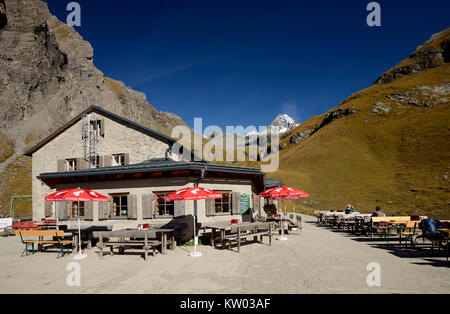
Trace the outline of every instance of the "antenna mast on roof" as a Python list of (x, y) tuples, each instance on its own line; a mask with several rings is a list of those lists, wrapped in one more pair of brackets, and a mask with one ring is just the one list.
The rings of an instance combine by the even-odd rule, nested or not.
[(98, 142), (98, 134), (99, 127), (98, 122), (95, 118), (92, 121), (90, 113), (86, 115), (83, 115), (82, 134), (82, 144), (84, 151), (84, 158), (88, 164), (88, 168), (97, 168), (97, 156), (96, 145)]

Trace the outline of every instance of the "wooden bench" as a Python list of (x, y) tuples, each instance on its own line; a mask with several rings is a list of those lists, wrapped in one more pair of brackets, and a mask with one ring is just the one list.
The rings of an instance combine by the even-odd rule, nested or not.
[[(68, 245), (72, 245), (72, 240), (64, 240), (64, 231), (60, 230), (15, 230), (16, 236), (20, 236), (22, 242), (25, 246), (25, 248), (21, 255), (28, 255), (29, 248), (31, 247), (32, 254), (35, 254), (34, 244), (52, 244), (60, 248), (57, 258), (64, 256), (64, 246)], [(24, 237), (38, 237), (38, 239), (24, 239)], [(52, 240), (45, 240), (44, 237), (52, 237)]]
[[(266, 235), (269, 239), (269, 246), (271, 246), (272, 240), (272, 223), (254, 223), (247, 225), (239, 226), (241, 225), (233, 226), (231, 227), (230, 234), (224, 236), (222, 240), (224, 243), (228, 243), (228, 249), (231, 250), (232, 243), (237, 243), (237, 252), (241, 252), (240, 251), (241, 240), (246, 240), (250, 238), (253, 238), (255, 242), (262, 243), (262, 238)], [(258, 242), (258, 237), (261, 239)]]
[(27, 221), (25, 222), (13, 222), (12, 224), (12, 228), (15, 230), (32, 230), (41, 229), (43, 228), (36, 223), (36, 222), (31, 221)]
[[(103, 249), (108, 248), (108, 246), (110, 250), (109, 254), (114, 256), (114, 247), (118, 247), (119, 251), (119, 254), (123, 254), (126, 248), (138, 248), (144, 250), (144, 260), (147, 260), (148, 256), (148, 251), (153, 249), (153, 256), (157, 255), (156, 254), (156, 247), (161, 246), (162, 253), (164, 253), (164, 245), (170, 244), (172, 249), (174, 249), (175, 242), (173, 239), (169, 241), (165, 240), (166, 244), (159, 240), (149, 236), (150, 235), (155, 233), (157, 231), (140, 231), (143, 235), (142, 239), (134, 236), (128, 235), (125, 232), (122, 236), (119, 231), (109, 231), (105, 232), (94, 232), (94, 238), (98, 238), (97, 248), (99, 249), (99, 258), (102, 259), (103, 257)], [(124, 241), (110, 241), (109, 238), (116, 238), (120, 239), (127, 237), (131, 239)]]
[(300, 215), (298, 215), (290, 214), (289, 217), (286, 217), (286, 221), (288, 224), (288, 232), (293, 231), (291, 230), (295, 229), (297, 230), (302, 229), (302, 219)]
[(55, 219), (51, 219), (43, 218), (40, 223), (39, 226), (40, 227), (43, 229), (57, 229), (57, 223)]

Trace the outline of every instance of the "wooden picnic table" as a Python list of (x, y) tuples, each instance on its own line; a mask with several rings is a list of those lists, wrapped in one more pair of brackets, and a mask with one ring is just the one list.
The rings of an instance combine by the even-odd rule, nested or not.
[(201, 229), (205, 231), (207, 229), (211, 229), (212, 233), (212, 235), (210, 239), (210, 245), (214, 247), (214, 242), (217, 235), (221, 236), (220, 237), (221, 246), (223, 247), (224, 243), (223, 239), (224, 239), (226, 231), (236, 226), (246, 226), (254, 224), (255, 225), (260, 223), (256, 222), (254, 223), (246, 222), (242, 222), (238, 224), (233, 224), (232, 225), (230, 221), (220, 221), (216, 222), (210, 222), (202, 223)]
[[(82, 239), (84, 234), (87, 241), (87, 248), (90, 249), (92, 248), (92, 242), (94, 239), (93, 232), (100, 231), (111, 231), (113, 227), (111, 226), (113, 225), (99, 226), (90, 226), (84, 225), (80, 226), (80, 231), (79, 230), (77, 226), (72, 226), (69, 228), (65, 230), (66, 234), (68, 233), (72, 235), (73, 244), (74, 248), (74, 252), (75, 254), (78, 250), (79, 246), (79, 239)], [(81, 237), (78, 233), (81, 232)]]
[(153, 238), (161, 238), (161, 254), (166, 254), (167, 246), (168, 238), (167, 240), (168, 234), (171, 238), (171, 243), (170, 249), (173, 250), (175, 249), (175, 238), (174, 233), (176, 229), (170, 228), (151, 228), (147, 230), (128, 229), (124, 229), (113, 231), (96, 231), (93, 236), (97, 237), (101, 234), (102, 238), (119, 238), (122, 243), (125, 238), (133, 239), (132, 238), (136, 239)]

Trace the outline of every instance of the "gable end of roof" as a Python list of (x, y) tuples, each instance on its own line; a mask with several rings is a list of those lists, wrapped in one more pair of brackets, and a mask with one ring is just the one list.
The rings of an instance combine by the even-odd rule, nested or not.
[(26, 156), (32, 157), (32, 154), (37, 151), (66, 130), (75, 124), (80, 121), (84, 114), (89, 114), (95, 112), (112, 120), (119, 123), (150, 136), (154, 138), (171, 146), (175, 141), (174, 139), (161, 133), (132, 121), (128, 119), (106, 110), (98, 106), (92, 106), (89, 107), (55, 131), (41, 141), (23, 154)]

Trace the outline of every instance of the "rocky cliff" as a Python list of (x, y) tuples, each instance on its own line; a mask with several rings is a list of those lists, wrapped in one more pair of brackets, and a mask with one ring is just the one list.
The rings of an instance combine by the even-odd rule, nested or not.
[[(148, 103), (145, 95), (126, 86), (122, 82), (107, 78), (94, 65), (94, 53), (90, 43), (86, 42), (73, 28), (60, 21), (50, 13), (45, 2), (37, 0), (0, 0), (0, 132), (1, 144), (0, 151), (0, 174), (2, 178), (0, 185), (0, 214), (9, 211), (9, 195), (31, 194), (30, 170), (31, 160), (21, 155), (24, 151), (90, 105), (96, 105), (166, 134), (170, 135), (172, 126), (185, 123), (175, 114), (158, 111)], [(18, 206), (19, 210), (29, 208), (26, 202)]]

